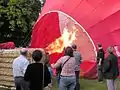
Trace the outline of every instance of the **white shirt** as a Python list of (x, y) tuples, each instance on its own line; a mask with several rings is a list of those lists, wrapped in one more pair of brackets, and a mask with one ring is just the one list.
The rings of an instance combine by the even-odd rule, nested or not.
[(119, 58), (120, 57), (120, 53), (118, 49), (118, 46), (115, 46), (114, 48), (116, 52), (116, 54)]
[(16, 76), (20, 76), (24, 77), (24, 75), (26, 71), (28, 64), (29, 66), (29, 61), (22, 55), (20, 55), (20, 56), (16, 58), (13, 62), (13, 67), (12, 65), (13, 69), (13, 76), (16, 77)]

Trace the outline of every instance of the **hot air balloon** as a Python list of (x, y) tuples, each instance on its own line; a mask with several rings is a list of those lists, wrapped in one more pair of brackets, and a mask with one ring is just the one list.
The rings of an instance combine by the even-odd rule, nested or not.
[(78, 48), (78, 49), (81, 53), (83, 58), (83, 62), (81, 66), (81, 73), (83, 77), (88, 78), (96, 78), (96, 66), (95, 62), (96, 58), (96, 47), (97, 43), (101, 43), (103, 44), (103, 48), (105, 49), (109, 46), (120, 45), (120, 39), (119, 41), (120, 35), (120, 0), (46, 0), (46, 2), (41, 13), (36, 22), (33, 28), (31, 44), (32, 49), (33, 48), (44, 48), (50, 53), (51, 57), (51, 63), (56, 62), (57, 59), (62, 55), (64, 47), (65, 47), (72, 44), (73, 43), (77, 44)]

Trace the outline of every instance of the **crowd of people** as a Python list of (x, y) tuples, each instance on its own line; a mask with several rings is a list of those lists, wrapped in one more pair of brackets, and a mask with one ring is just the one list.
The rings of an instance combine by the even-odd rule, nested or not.
[[(80, 65), (82, 62), (82, 57), (80, 52), (78, 51), (77, 50), (77, 45), (73, 44), (72, 46), (69, 46), (64, 49), (64, 56), (63, 56), (57, 60), (57, 62), (50, 65), (49, 62), (49, 55), (48, 53), (46, 54), (48, 58), (46, 59), (48, 59), (45, 63), (41, 62), (41, 60), (43, 56), (43, 54), (41, 50), (37, 50), (33, 51), (32, 56), (33, 61), (34, 59), (34, 63), (30, 63), (28, 59), (27, 60), (28, 50), (24, 48), (20, 50), (20, 56), (16, 58), (13, 62), (13, 73), (16, 90), (52, 90), (52, 79), (53, 73), (51, 68), (55, 68), (56, 70), (56, 77), (58, 84), (58, 90), (80, 90), (80, 84), (79, 79), (80, 75)], [(101, 44), (98, 44), (97, 60), (96, 64), (97, 64), (98, 77), (98, 81), (101, 82), (104, 80), (102, 79), (106, 79), (107, 83), (108, 90), (116, 90), (116, 86), (115, 81), (117, 77), (119, 74), (118, 65), (118, 61), (116, 56), (113, 52), (113, 47), (108, 47), (107, 52), (108, 50), (108, 55), (105, 59), (105, 53), (103, 49)]]
[(102, 79), (106, 79), (108, 90), (117, 90), (117, 88), (116, 79), (119, 75), (118, 60), (116, 55), (114, 53), (114, 48), (111, 46), (110, 45), (107, 49), (107, 52), (108, 54), (106, 58), (105, 57), (105, 53), (102, 47), (102, 44), (98, 44), (97, 60), (97, 64), (98, 78), (99, 83), (100, 82), (104, 80)]

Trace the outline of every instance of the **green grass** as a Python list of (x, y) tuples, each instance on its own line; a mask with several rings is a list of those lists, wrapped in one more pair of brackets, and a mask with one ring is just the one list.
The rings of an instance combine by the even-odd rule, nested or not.
[[(106, 81), (105, 81), (102, 83), (100, 83), (96, 80), (90, 80), (84, 79), (80, 79), (81, 90), (107, 90)], [(117, 80), (117, 88), (118, 86), (117, 90), (120, 90), (120, 80)], [(56, 83), (55, 79), (53, 82), (54, 82), (53, 85), (54, 85), (53, 90), (57, 90)]]
[[(90, 80), (84, 79), (80, 79), (81, 90), (107, 90), (106, 84), (105, 80), (103, 83), (100, 83), (96, 80)], [(57, 88), (57, 84), (55, 79), (53, 79), (53, 89), (51, 90), (59, 90)], [(118, 86), (117, 90), (120, 90), (120, 79), (118, 79), (117, 82), (117, 86)], [(0, 89), (1, 90), (7, 90), (5, 89)]]

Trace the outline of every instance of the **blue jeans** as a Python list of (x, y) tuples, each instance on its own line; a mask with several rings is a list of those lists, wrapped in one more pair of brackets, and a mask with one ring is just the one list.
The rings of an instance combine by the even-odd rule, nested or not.
[(59, 85), (60, 81), (60, 74), (57, 74), (56, 77), (58, 85)]
[(74, 76), (61, 76), (60, 80), (59, 89), (60, 90), (74, 90), (76, 85), (76, 77)]
[(117, 90), (117, 86), (114, 79), (107, 79), (107, 84), (108, 90)]

